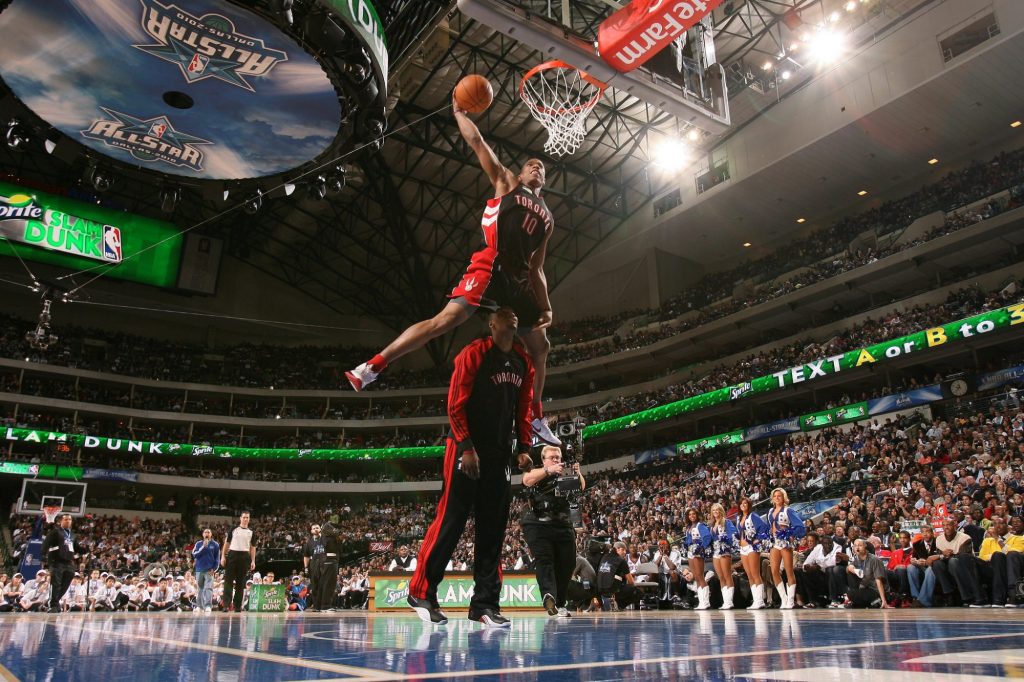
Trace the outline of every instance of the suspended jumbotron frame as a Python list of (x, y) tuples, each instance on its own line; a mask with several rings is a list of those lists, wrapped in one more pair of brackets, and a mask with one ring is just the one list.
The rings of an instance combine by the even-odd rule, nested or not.
[(310, 0), (294, 4), (289, 0), (131, 0), (100, 2), (96, 0), (11, 0), (0, 3), (0, 110), (6, 123), (14, 119), (44, 140), (46, 150), (69, 164), (82, 161), (120, 172), (139, 173), (160, 183), (199, 188), (251, 190), (278, 186), (359, 147), (376, 152), (386, 125), (385, 106), (388, 58), (381, 22), (369, 0)]

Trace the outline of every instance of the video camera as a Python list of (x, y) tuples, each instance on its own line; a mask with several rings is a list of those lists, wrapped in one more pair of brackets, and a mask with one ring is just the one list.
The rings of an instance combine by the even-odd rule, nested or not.
[(575, 465), (582, 460), (584, 448), (583, 439), (583, 430), (587, 422), (579, 416), (571, 420), (559, 422), (556, 426), (555, 430), (562, 443), (562, 450), (563, 474), (554, 480), (553, 491), (554, 497), (565, 499), (568, 503), (570, 520), (574, 528), (580, 529), (584, 528), (582, 515), (581, 504), (583, 493), (579, 478), (574, 472)]

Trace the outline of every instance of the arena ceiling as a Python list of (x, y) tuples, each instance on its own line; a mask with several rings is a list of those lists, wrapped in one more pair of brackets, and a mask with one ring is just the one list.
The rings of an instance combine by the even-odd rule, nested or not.
[[(476, 122), (503, 162), (513, 168), (542, 149), (546, 133), (530, 117), (516, 95), (519, 79), (525, 71), (542, 60), (542, 54), (464, 16), (447, 0), (375, 0), (387, 30), (391, 67), (388, 136), (380, 152), (360, 154), (345, 160), (347, 187), (319, 201), (302, 188), (289, 197), (270, 197), (255, 217), (236, 211), (221, 215), (228, 206), (219, 197), (187, 195), (171, 217), (177, 225), (224, 237), (227, 252), (339, 312), (370, 316), (395, 327), (434, 314), (479, 240), (479, 216), (491, 188), (460, 137), (449, 108), (451, 91), (463, 74), (482, 73), (495, 86), (495, 103)], [(546, 268), (551, 288), (556, 288), (583, 260), (633, 217), (651, 215), (651, 199), (680, 179), (651, 170), (650, 134), (675, 134), (683, 128), (673, 116), (611, 88), (591, 117), (590, 132), (582, 149), (572, 156), (548, 159), (547, 199), (555, 214), (556, 234), (549, 248)], [(728, 76), (734, 133), (815, 76), (812, 69), (795, 70), (795, 77), (783, 82), (760, 67), (766, 58), (782, 60), (801, 30), (793, 15), (807, 26), (845, 9), (842, 0), (732, 0), (716, 9), (716, 50)], [(54, 188), (81, 183), (82, 170), (37, 152), (14, 154), (3, 148), (0, 161), (11, 176)], [(538, 13), (561, 17), (562, 1), (568, 3), (573, 33), (592, 39), (598, 23), (620, 3), (608, 0), (514, 0)], [(868, 0), (854, 28), (855, 41), (863, 41), (933, 0)], [(831, 152), (826, 140), (815, 158), (793, 161), (810, 164), (804, 172), (755, 179), (761, 193), (781, 196), (806, 184), (819, 165), (835, 165), (834, 155), (863, 141), (851, 138)], [(156, 216), (151, 188), (127, 178), (102, 197), (103, 203)], [(728, 208), (708, 202), (703, 234), (725, 231), (719, 250), (732, 242), (738, 211), (758, 215), (756, 200)], [(815, 199), (836, 206), (840, 187), (834, 196), (818, 190)], [(874, 172), (869, 164), (850, 163), (849, 172)], [(705, 138), (696, 143), (705, 151), (722, 139)], [(908, 126), (909, 108), (891, 120)], [(920, 111), (920, 102), (906, 104)]]

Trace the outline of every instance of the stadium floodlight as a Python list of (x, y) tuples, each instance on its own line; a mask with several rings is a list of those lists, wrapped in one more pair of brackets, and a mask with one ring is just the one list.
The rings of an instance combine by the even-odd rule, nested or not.
[(159, 200), (161, 211), (166, 214), (170, 214), (174, 212), (180, 200), (180, 189), (175, 187), (163, 187), (159, 193)]
[(270, 0), (269, 5), (271, 11), (280, 17), (281, 21), (289, 27), (293, 26), (294, 20), (294, 16), (293, 12), (294, 4), (294, 0)]
[(652, 164), (668, 172), (676, 172), (682, 168), (689, 158), (689, 150), (686, 144), (681, 140), (675, 137), (666, 137), (656, 144), (654, 151)]
[(262, 205), (262, 192), (258, 189), (253, 196), (243, 203), (242, 207), (244, 212), (249, 215), (255, 215), (259, 212)]
[(26, 150), (30, 143), (31, 135), (27, 127), (19, 119), (12, 119), (8, 124), (5, 137), (7, 147), (13, 151), (20, 152)]
[(327, 185), (325, 176), (319, 175), (310, 183), (308, 191), (311, 197), (317, 200), (323, 200), (327, 194)]
[(811, 60), (821, 65), (827, 65), (835, 63), (845, 51), (846, 43), (846, 36), (840, 32), (829, 29), (822, 29), (811, 36), (808, 45), (808, 50)]
[(87, 166), (85, 176), (86, 181), (90, 183), (97, 193), (103, 193), (109, 190), (113, 184), (113, 176), (106, 171), (100, 168), (96, 162), (91, 160)]
[(333, 173), (329, 174), (326, 178), (326, 188), (332, 193), (339, 193), (346, 187), (346, 175), (344, 166), (338, 166)]

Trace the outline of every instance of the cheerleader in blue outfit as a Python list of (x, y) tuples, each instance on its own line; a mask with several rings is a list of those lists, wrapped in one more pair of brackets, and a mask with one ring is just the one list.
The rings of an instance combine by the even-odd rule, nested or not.
[(733, 608), (733, 601), (735, 590), (733, 579), (733, 556), (737, 549), (738, 533), (734, 524), (726, 518), (725, 510), (722, 504), (716, 502), (711, 508), (712, 559), (715, 571), (719, 578), (723, 599), (721, 610), (729, 610)]
[(752, 603), (747, 610), (757, 610), (765, 608), (765, 588), (761, 575), (761, 553), (766, 550), (770, 531), (769, 526), (759, 515), (753, 512), (753, 506), (749, 498), (742, 498), (739, 504), (740, 515), (738, 519), (739, 531), (739, 551), (744, 570), (747, 575), (753, 599)]
[[(791, 609), (795, 608), (796, 578), (794, 570), (794, 552), (798, 540), (805, 535), (805, 527), (801, 518), (788, 507), (789, 499), (786, 491), (781, 488), (776, 488), (771, 492), (772, 509), (768, 515), (771, 541), (770, 564), (773, 579), (781, 600), (781, 609)], [(780, 568), (784, 562), (788, 582), (788, 586), (783, 583)]]
[(707, 525), (701, 522), (696, 508), (689, 508), (685, 514), (687, 526), (683, 539), (687, 555), (687, 565), (692, 574), (697, 585), (698, 605), (695, 610), (705, 610), (710, 609), (710, 591), (705, 578), (705, 561), (711, 558), (712, 535)]

